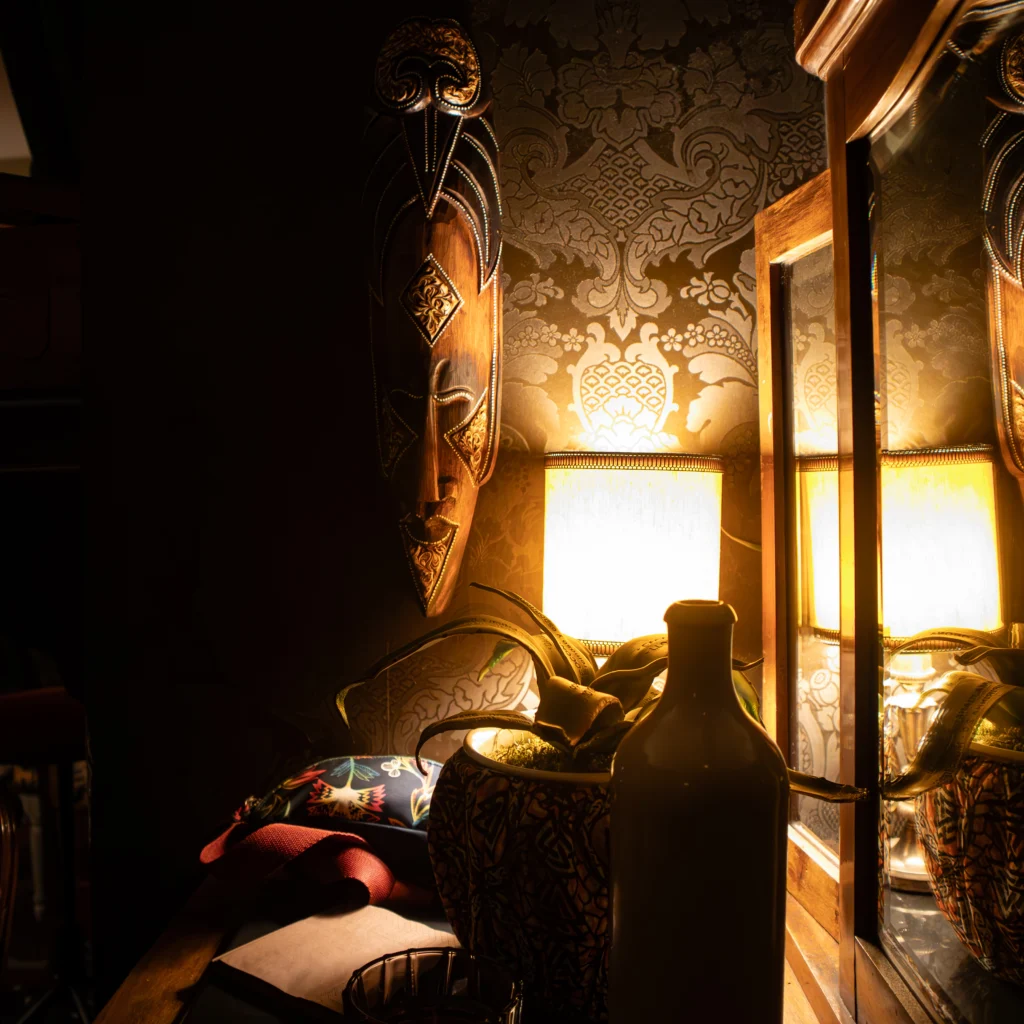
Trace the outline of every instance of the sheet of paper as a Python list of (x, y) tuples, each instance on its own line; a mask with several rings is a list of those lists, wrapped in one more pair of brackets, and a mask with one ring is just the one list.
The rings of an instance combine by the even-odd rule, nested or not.
[(458, 947), (459, 943), (453, 934), (379, 907), (367, 906), (354, 911), (314, 915), (229, 951), (215, 960), (262, 980), (290, 995), (313, 1002), (340, 1013), (342, 1009), (342, 993), (353, 972), (364, 964), (384, 954), (419, 947)]

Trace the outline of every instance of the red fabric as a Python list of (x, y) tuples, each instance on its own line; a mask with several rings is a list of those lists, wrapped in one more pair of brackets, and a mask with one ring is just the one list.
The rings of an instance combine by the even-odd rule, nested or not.
[(205, 847), (199, 861), (210, 866), (216, 874), (242, 880), (260, 880), (289, 865), (318, 882), (328, 884), (345, 879), (357, 880), (367, 889), (369, 903), (381, 903), (397, 892), (394, 876), (385, 863), (373, 853), (365, 839), (351, 834), (282, 823), (270, 823), (255, 829), (243, 823), (235, 823), (224, 833)]

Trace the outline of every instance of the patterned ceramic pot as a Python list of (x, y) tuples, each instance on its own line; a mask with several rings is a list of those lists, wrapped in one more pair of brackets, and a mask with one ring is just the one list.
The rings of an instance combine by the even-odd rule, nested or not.
[(917, 825), (936, 902), (962, 942), (983, 967), (1005, 980), (1024, 986), (1024, 764), (1011, 764), (980, 757), (968, 757), (950, 782), (916, 798)]
[(433, 795), (427, 839), (436, 880), (449, 921), (461, 943), (475, 953), (487, 955), (504, 963), (525, 981), (525, 1005), (541, 1008), (555, 1021), (606, 1021), (607, 964), (610, 939), (610, 905), (608, 873), (610, 774), (569, 774), (522, 769), (498, 763), (488, 756), (495, 746), (523, 735), (509, 730), (476, 729), (467, 736), (463, 747), (444, 765)]

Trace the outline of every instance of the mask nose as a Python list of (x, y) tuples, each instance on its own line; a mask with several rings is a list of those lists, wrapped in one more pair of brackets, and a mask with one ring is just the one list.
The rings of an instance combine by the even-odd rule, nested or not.
[(438, 471), (436, 395), (441, 374), (448, 360), (444, 359), (438, 362), (433, 368), (430, 379), (430, 384), (426, 398), (426, 412), (417, 491), (417, 502), (418, 510), (422, 516), (427, 517), (430, 505), (436, 505), (440, 500)]

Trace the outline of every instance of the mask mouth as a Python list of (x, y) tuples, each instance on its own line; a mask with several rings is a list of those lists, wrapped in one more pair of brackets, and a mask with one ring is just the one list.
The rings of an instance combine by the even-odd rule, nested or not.
[(450, 515), (455, 512), (456, 504), (455, 495), (448, 494), (436, 501), (424, 502), (418, 500), (404, 518), (406, 520), (414, 520), (423, 524), (430, 524), (435, 520), (441, 520), (445, 522), (451, 522)]
[(431, 509), (430, 515), (425, 516), (411, 513), (402, 518), (402, 522), (411, 538), (421, 543), (435, 543), (445, 539), (456, 529), (457, 524), (440, 514), (440, 510), (452, 499), (444, 499)]

